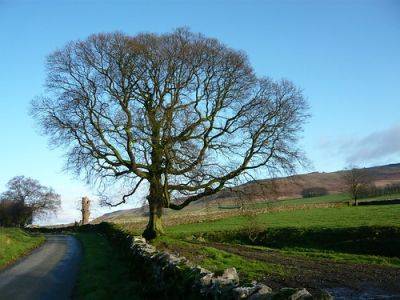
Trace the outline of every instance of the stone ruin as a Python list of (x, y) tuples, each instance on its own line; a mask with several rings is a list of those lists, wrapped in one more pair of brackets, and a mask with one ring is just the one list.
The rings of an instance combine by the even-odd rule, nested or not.
[(84, 225), (89, 223), (90, 211), (90, 199), (86, 196), (82, 198), (82, 203), (81, 207), (82, 217), (81, 225)]

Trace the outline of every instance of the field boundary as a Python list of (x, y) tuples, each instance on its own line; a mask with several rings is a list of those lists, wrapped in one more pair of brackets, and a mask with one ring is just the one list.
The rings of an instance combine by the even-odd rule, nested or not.
[[(292, 227), (272, 228), (260, 230), (250, 230), (242, 229), (208, 232), (203, 232), (193, 233), (191, 238), (194, 240), (204, 239), (215, 242), (235, 243), (245, 245), (264, 246), (278, 249), (288, 247), (302, 247), (323, 250), (329, 250), (352, 254), (375, 255), (391, 257), (397, 257), (400, 250), (400, 228), (387, 226), (358, 226), (360, 227), (340, 228), (300, 228)], [(182, 234), (180, 238), (186, 238)]]
[[(207, 213), (188, 213), (183, 216), (169, 216), (163, 219), (163, 224), (166, 226), (173, 226), (183, 224), (191, 224), (214, 221), (231, 217), (244, 215), (248, 213), (255, 215), (269, 213), (288, 211), (301, 210), (306, 210), (318, 208), (330, 208), (347, 207), (349, 203), (345, 202), (331, 202), (329, 203), (317, 203), (297, 205), (287, 205), (276, 207), (252, 208), (253, 209), (243, 210), (235, 209), (235, 210), (211, 212)], [(136, 221), (114, 220), (108, 221), (108, 223), (118, 224), (122, 224), (124, 225), (129, 224), (144, 227), (147, 223), (147, 218), (143, 217)]]
[(269, 299), (302, 299), (302, 297), (313, 299), (319, 299), (322, 294), (324, 299), (333, 299), (328, 292), (320, 290), (316, 292), (317, 298), (313, 298), (310, 292), (303, 288), (284, 288), (274, 291), (266, 285), (255, 281), (246, 286), (240, 285), (239, 275), (234, 267), (227, 268), (220, 274), (216, 274), (209, 271), (188, 261), (185, 257), (174, 255), (168, 252), (157, 250), (157, 248), (149, 244), (143, 237), (133, 236), (108, 223), (102, 223), (91, 227), (98, 230), (107, 236), (109, 240), (125, 250), (137, 268), (136, 273), (145, 280), (144, 284), (148, 287), (147, 292), (150, 298), (163, 296), (166, 299), (245, 299), (251, 300), (268, 298)]

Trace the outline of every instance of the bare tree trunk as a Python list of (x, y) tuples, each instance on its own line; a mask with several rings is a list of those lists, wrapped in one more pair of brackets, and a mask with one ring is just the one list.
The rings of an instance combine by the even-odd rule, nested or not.
[[(162, 225), (162, 212), (163, 210), (162, 203), (152, 203), (151, 205), (150, 203), (149, 220), (147, 226), (143, 233), (143, 237), (144, 237), (148, 240), (154, 239), (155, 238), (160, 235), (164, 234), (164, 231)], [(160, 202), (162, 201), (158, 201), (156, 202)]]
[(145, 230), (142, 235), (148, 240), (153, 239), (160, 235), (165, 234), (162, 226), (162, 222), (163, 204), (162, 187), (160, 183), (161, 182), (159, 177), (154, 177), (150, 185), (150, 192), (148, 197), (149, 207), (149, 220)]

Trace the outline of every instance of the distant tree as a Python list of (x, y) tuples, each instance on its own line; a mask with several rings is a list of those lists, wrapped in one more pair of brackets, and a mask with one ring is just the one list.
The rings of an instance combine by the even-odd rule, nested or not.
[(145, 34), (130, 36), (119, 33), (93, 35), (83, 41), (71, 42), (65, 47), (51, 54), (47, 60), (47, 95), (34, 101), (31, 109), (32, 114), (55, 145), (68, 147), (67, 167), (86, 176), (91, 181), (129, 180), (131, 187), (118, 203), (109, 200), (104, 202), (113, 206), (123, 203), (136, 192), (142, 183), (148, 183), (149, 222), (143, 235), (150, 239), (163, 232), (161, 220), (164, 208), (180, 210), (192, 202), (220, 191), (234, 179), (263, 168), (271, 173), (294, 171), (294, 167), (303, 157), (297, 146), (298, 135), (306, 118), (308, 107), (301, 91), (288, 80), (275, 81), (268, 78), (258, 78), (244, 53), (229, 48), (218, 41), (183, 29), (178, 29), (172, 33), (163, 35)]
[(346, 188), (354, 202), (354, 205), (357, 206), (358, 204), (358, 200), (363, 193), (368, 190), (372, 183), (372, 180), (368, 171), (364, 169), (354, 167), (350, 167), (345, 171), (343, 173), (343, 178)]
[(0, 195), (0, 225), (5, 226), (24, 226), (32, 223), (34, 218), (39, 219), (46, 217), (51, 213), (56, 212), (60, 205), (60, 196), (51, 188), (43, 186), (36, 180), (22, 176), (17, 176), (10, 180), (7, 185), (8, 190)]
[(328, 194), (328, 190), (326, 188), (322, 187), (312, 187), (310, 188), (306, 188), (302, 190), (302, 197), (305, 198), (315, 197), (327, 195)]
[(391, 183), (393, 184), (388, 184), (382, 187), (378, 187), (372, 184), (371, 184), (367, 186), (362, 190), (360, 194), (360, 198), (366, 198), (373, 197), (396, 194), (400, 193), (400, 184), (398, 183)]

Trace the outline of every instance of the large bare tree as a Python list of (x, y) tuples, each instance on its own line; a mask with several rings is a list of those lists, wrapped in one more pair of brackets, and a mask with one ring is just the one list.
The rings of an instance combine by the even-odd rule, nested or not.
[(96, 34), (83, 41), (71, 42), (63, 48), (51, 54), (47, 60), (46, 94), (32, 102), (32, 112), (53, 144), (67, 147), (67, 166), (91, 179), (118, 179), (131, 181), (131, 190), (127, 192), (119, 203), (108, 203), (112, 205), (123, 203), (136, 192), (142, 183), (148, 183), (149, 191), (147, 198), (150, 212), (149, 222), (143, 236), (150, 239), (163, 232), (161, 221), (163, 208), (180, 210), (192, 202), (216, 193), (222, 189), (233, 179), (263, 168), (269, 171), (292, 170), (301, 153), (295, 144), (307, 115), (307, 105), (301, 91), (288, 80), (275, 81), (268, 78), (257, 77), (245, 54), (227, 47), (215, 39), (192, 33), (184, 29), (179, 29), (171, 33), (160, 35), (153, 34), (125, 35), (120, 33)]

